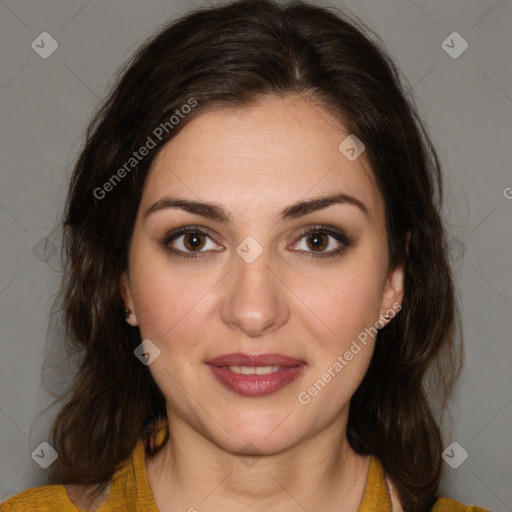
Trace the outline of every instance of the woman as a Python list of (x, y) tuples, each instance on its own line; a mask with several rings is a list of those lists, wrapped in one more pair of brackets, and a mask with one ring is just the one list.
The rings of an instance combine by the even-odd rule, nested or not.
[(220, 511), (225, 510), (458, 511), (484, 511), (436, 496), (445, 444), (431, 402), (437, 389), (445, 399), (460, 369), (459, 319), (439, 211), (442, 198), (441, 174), (436, 154), (390, 59), (359, 22), (298, 1), (283, 7), (268, 0), (248, 0), (194, 12), (165, 27), (136, 53), (91, 124), (71, 181), (64, 219), (64, 238), (67, 260), (62, 292), (67, 337), (84, 351), (69, 398), (55, 420), (50, 443), (59, 456), (50, 468), (53, 484), (26, 490), (1, 504), (1, 511), (68, 510)]

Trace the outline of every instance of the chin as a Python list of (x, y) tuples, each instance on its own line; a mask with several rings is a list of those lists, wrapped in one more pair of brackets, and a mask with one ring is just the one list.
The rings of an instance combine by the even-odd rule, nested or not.
[(295, 445), (306, 434), (289, 430), (292, 425), (287, 425), (288, 428), (284, 428), (284, 424), (280, 424), (286, 416), (277, 420), (274, 414), (274, 418), (267, 421), (263, 421), (255, 422), (248, 419), (244, 419), (239, 416), (232, 419), (228, 416), (224, 416), (225, 420), (222, 426), (227, 430), (220, 428), (217, 424), (211, 425), (215, 432), (210, 431), (210, 439), (218, 445), (227, 450), (236, 453), (248, 455), (270, 455), (279, 453)]

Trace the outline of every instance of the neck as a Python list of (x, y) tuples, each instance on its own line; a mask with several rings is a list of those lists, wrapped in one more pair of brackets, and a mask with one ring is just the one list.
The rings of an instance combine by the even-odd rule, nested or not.
[(192, 428), (172, 412), (168, 415), (169, 425), (169, 438), (166, 444), (154, 458), (147, 461), (147, 475), (158, 508), (163, 512), (179, 509), (186, 510), (233, 510), (240, 507), (245, 511), (298, 510), (299, 505), (306, 510), (317, 510), (319, 502), (327, 510), (335, 509), (347, 512), (357, 512), (365, 489), (370, 457), (357, 455), (349, 445), (345, 433), (346, 420), (337, 418), (323, 430), (314, 436), (276, 453), (247, 455), (242, 456), (225, 449)]

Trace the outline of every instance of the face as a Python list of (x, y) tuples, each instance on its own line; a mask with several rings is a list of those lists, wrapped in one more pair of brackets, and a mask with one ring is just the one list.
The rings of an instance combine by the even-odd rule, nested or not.
[[(133, 311), (128, 323), (138, 327), (150, 353), (156, 346), (160, 353), (148, 367), (167, 400), (169, 421), (186, 425), (223, 448), (235, 451), (251, 442), (262, 453), (273, 453), (309, 439), (333, 423), (345, 428), (350, 400), (365, 375), (376, 340), (375, 329), (388, 323), (381, 314), (395, 312), (403, 297), (403, 268), (389, 269), (383, 200), (374, 184), (364, 153), (351, 161), (337, 148), (349, 134), (334, 121), (327, 111), (298, 96), (268, 97), (244, 109), (221, 109), (200, 114), (159, 151), (147, 176), (130, 246), (128, 274), (123, 274), (121, 288), (126, 305)], [(245, 354), (245, 359), (212, 360), (228, 354)], [(320, 202), (315, 199), (338, 195), (338, 200)], [(270, 354), (269, 359), (255, 359), (250, 356)], [(177, 207), (173, 200), (189, 201)]]

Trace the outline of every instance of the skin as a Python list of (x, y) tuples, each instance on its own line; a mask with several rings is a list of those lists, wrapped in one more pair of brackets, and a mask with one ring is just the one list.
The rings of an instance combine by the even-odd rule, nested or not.
[[(123, 274), (120, 285), (126, 306), (133, 312), (126, 321), (140, 328), (142, 339), (149, 339), (160, 349), (160, 356), (148, 367), (167, 400), (170, 440), (159, 454), (146, 461), (148, 479), (158, 508), (163, 512), (195, 508), (200, 511), (331, 510), (358, 511), (366, 483), (369, 457), (359, 456), (349, 446), (345, 436), (350, 400), (367, 371), (376, 339), (370, 337), (366, 346), (305, 406), (296, 399), (326, 372), (365, 328), (390, 321), (381, 316), (403, 299), (403, 267), (389, 269), (383, 198), (375, 186), (365, 154), (350, 162), (337, 148), (348, 134), (323, 108), (300, 96), (283, 96), (269, 96), (245, 109), (218, 109), (200, 114), (158, 152), (146, 180), (129, 251), (129, 272)], [(280, 391), (263, 397), (244, 397), (229, 390), (217, 381), (204, 361), (230, 352), (261, 353), (275, 352), (306, 361), (307, 367), (298, 378)], [(164, 196), (219, 203), (233, 215), (230, 223), (223, 223), (175, 208), (162, 209), (145, 217), (144, 212)], [(336, 192), (347, 193), (367, 205), (368, 215), (352, 204), (335, 204), (296, 219), (278, 222), (278, 214), (292, 203)], [(311, 235), (301, 236), (304, 229), (321, 223), (344, 230), (352, 243), (337, 257), (307, 257), (315, 253)], [(212, 234), (201, 238), (200, 257), (185, 260), (166, 251), (163, 240), (171, 229), (196, 225)], [(264, 250), (251, 264), (237, 254), (236, 247), (250, 235)], [(193, 253), (182, 234), (168, 244), (172, 247)], [(325, 233), (323, 253), (337, 249), (341, 243)], [(400, 510), (395, 496), (393, 510)]]

